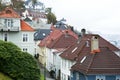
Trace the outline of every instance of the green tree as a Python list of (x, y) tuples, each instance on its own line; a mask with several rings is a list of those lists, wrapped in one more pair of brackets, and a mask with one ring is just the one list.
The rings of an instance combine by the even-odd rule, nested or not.
[(15, 9), (18, 10), (25, 9), (24, 2), (20, 0), (11, 0), (13, 4), (11, 5), (10, 6)]
[(2, 5), (0, 2), (0, 11), (4, 9), (6, 6), (7, 5)]
[(0, 71), (5, 74), (6, 74), (15, 80), (40, 80), (40, 70), (37, 64), (37, 62), (35, 58), (33, 56), (26, 52), (22, 52), (20, 48), (12, 43), (10, 42), (8, 42), (0, 41)]
[(55, 14), (51, 12), (51, 8), (46, 8), (46, 10), (47, 22), (49, 24), (53, 23), (54, 24), (57, 22)]

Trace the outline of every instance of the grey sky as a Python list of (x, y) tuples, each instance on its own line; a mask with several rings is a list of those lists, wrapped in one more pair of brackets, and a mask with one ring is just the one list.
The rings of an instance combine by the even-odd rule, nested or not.
[(68, 24), (74, 26), (74, 28), (80, 30), (80, 29), (85, 28), (90, 31), (92, 32), (96, 31), (95, 32), (105, 33), (106, 35), (106, 33), (110, 34), (108, 33), (115, 34), (120, 34), (120, 0), (39, 0), (44, 3), (46, 7), (52, 7), (53, 10), (51, 11), (54, 12), (56, 15), (58, 20), (63, 19), (61, 18), (65, 18), (66, 19)]

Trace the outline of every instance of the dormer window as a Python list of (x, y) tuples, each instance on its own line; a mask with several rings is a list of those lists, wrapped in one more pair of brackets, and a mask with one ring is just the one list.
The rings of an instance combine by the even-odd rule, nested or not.
[(91, 46), (89, 45), (89, 41), (86, 41), (86, 47), (87, 47)]
[(78, 47), (75, 47), (72, 51), (72, 53), (76, 50), (77, 50)]
[(6, 14), (11, 14), (12, 13), (11, 10), (6, 10)]
[(81, 61), (79, 62), (82, 63), (85, 61), (86, 57), (85, 55)]

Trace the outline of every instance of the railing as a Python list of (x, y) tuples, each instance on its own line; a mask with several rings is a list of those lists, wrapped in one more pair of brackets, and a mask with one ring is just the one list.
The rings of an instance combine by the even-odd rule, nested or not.
[(0, 27), (0, 31), (20, 31), (19, 27)]

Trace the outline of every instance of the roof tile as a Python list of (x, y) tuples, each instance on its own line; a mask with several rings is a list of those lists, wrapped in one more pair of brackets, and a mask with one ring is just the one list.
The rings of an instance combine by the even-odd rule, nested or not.
[(25, 22), (26, 21), (21, 20), (21, 30), (24, 31), (34, 31), (34, 29)]
[[(119, 49), (110, 43), (106, 40), (101, 37), (101, 36), (93, 34), (88, 34), (84, 35), (81, 39), (79, 43), (77, 42), (73, 45), (70, 47), (60, 55), (62, 57), (66, 59), (72, 60), (76, 60), (77, 61), (75, 65), (72, 66), (71, 70), (80, 71), (81, 73), (88, 74), (120, 74), (120, 57), (116, 55), (113, 51), (120, 51)], [(99, 36), (99, 44), (100, 52), (98, 52), (95, 54), (91, 54), (91, 42), (90, 44), (92, 36)], [(89, 47), (87, 44), (86, 46), (86, 41), (89, 41)], [(78, 47), (73, 53), (72, 50), (74, 50), (77, 46)]]
[(19, 16), (12, 8), (6, 7), (8, 8), (4, 8), (6, 9), (0, 12), (0, 17), (3, 18), (20, 18), (20, 14)]

